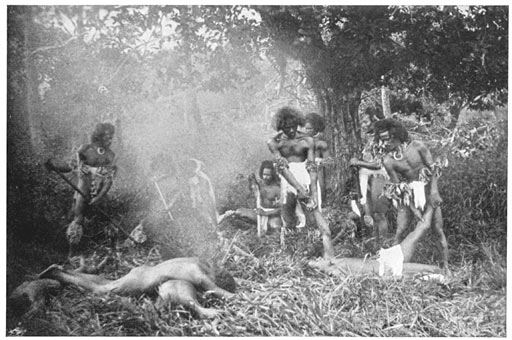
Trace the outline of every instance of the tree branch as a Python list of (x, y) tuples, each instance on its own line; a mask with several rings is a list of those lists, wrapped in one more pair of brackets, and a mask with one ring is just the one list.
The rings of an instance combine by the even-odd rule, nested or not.
[(29, 54), (29, 58), (30, 57), (38, 53), (43, 52), (48, 50), (61, 48), (65, 46), (71, 42), (72, 41), (78, 38), (78, 36), (72, 36), (72, 37), (63, 43), (61, 44), (50, 46), (41, 47), (36, 49)]

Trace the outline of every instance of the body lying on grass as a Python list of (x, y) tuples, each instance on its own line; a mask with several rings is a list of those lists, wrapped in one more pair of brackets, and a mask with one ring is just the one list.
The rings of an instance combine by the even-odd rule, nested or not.
[(433, 215), (433, 207), (429, 204), (421, 219), (417, 224), (414, 230), (399, 244), (387, 249), (381, 249), (379, 253), (379, 258), (375, 259), (357, 258), (342, 258), (330, 260), (311, 261), (308, 265), (334, 275), (343, 275), (352, 274), (356, 275), (377, 273), (381, 276), (403, 277), (414, 277), (420, 274), (439, 274), (443, 271), (438, 266), (416, 263), (411, 262), (413, 256), (417, 245), (419, 241), (425, 234), (431, 226)]
[(159, 297), (156, 303), (157, 309), (171, 301), (185, 306), (191, 309), (201, 318), (209, 318), (217, 316), (222, 312), (221, 310), (201, 307), (197, 299), (197, 291), (210, 292), (217, 296), (225, 298), (232, 297), (236, 287), (233, 277), (225, 270), (216, 266), (212, 266), (198, 258), (190, 257), (188, 258), (176, 258), (168, 260), (154, 266), (143, 265), (132, 269), (128, 274), (116, 280), (110, 280), (98, 275), (87, 273), (82, 267), (77, 270), (69, 271), (58, 265), (52, 265), (39, 275), (39, 279), (53, 279), (65, 284), (72, 284), (88, 290), (95, 294), (103, 294), (112, 293), (124, 295), (138, 296), (147, 293), (157, 292)]

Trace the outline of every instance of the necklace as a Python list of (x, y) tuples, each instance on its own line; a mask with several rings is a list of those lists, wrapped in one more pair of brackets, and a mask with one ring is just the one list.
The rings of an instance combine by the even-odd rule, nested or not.
[(103, 155), (105, 153), (105, 149), (102, 147), (98, 147), (97, 150), (98, 154)]
[(403, 155), (408, 146), (408, 144), (409, 143), (405, 142), (401, 144), (400, 144), (398, 148), (398, 150), (393, 153), (393, 158), (398, 161), (402, 160), (403, 159)]

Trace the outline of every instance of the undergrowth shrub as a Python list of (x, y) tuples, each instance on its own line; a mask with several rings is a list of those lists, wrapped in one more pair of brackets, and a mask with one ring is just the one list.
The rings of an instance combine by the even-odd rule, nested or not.
[(461, 126), (451, 135), (453, 142), (449, 145), (441, 145), (440, 149), (434, 149), (433, 153), (447, 150), (452, 151), (448, 154), (449, 166), (443, 172), (440, 183), (440, 192), (443, 199), (443, 213), (445, 221), (445, 229), (451, 244), (460, 245), (467, 243), (481, 244), (490, 240), (499, 244), (498, 249), (501, 253), (505, 252), (507, 211), (507, 124), (502, 122), (488, 122), (480, 120), (473, 120)]

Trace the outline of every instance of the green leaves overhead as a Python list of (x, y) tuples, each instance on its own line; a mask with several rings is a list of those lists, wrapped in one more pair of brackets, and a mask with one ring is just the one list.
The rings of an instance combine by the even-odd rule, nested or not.
[(455, 6), (431, 7), (401, 7), (396, 10), (392, 20), (402, 27), (403, 33), (404, 54), (411, 65), (405, 78), (408, 86), (423, 89), (440, 101), (451, 99), (456, 100), (473, 108), (485, 108), (488, 96), (493, 94), (496, 104), (506, 103), (508, 55), (508, 8), (488, 6)]
[[(256, 39), (250, 38), (257, 33), (252, 27), (257, 24), (253, 13), (241, 6), (45, 6), (36, 8), (35, 22), (48, 30), (56, 31), (60, 40), (75, 37), (78, 44), (89, 50), (89, 58), (99, 58), (111, 63), (113, 68), (105, 78), (110, 81), (128, 69), (130, 65), (146, 65), (167, 75), (166, 80), (175, 79), (173, 84), (191, 88), (218, 91), (233, 86), (253, 75), (256, 70), (251, 61), (258, 57)], [(47, 61), (55, 62), (60, 56), (53, 54), (45, 54)], [(43, 43), (58, 46), (59, 42), (45, 42)], [(73, 50), (66, 50), (65, 54), (73, 53)], [(103, 78), (97, 82), (106, 82)], [(97, 84), (107, 86), (111, 84)]]
[(265, 27), (269, 30), (275, 48), (274, 53), (285, 53), (291, 57), (301, 60), (307, 68), (308, 79), (316, 86), (327, 87), (338, 93), (345, 94), (349, 93), (354, 89), (360, 89), (369, 88), (377, 83), (381, 75), (390, 71), (393, 67), (393, 60), (397, 46), (392, 38), (393, 28), (389, 20), (388, 8), (383, 6), (362, 7), (354, 6), (327, 6), (283, 7), (265, 7), (260, 9)]

